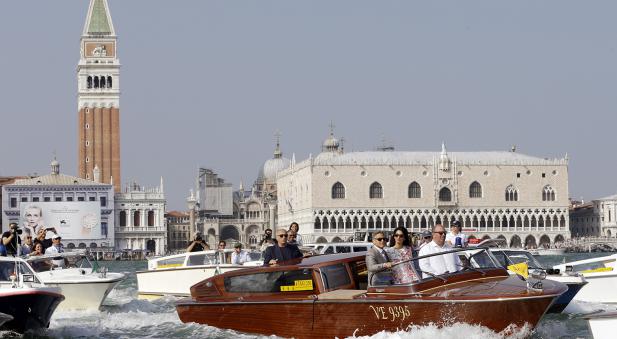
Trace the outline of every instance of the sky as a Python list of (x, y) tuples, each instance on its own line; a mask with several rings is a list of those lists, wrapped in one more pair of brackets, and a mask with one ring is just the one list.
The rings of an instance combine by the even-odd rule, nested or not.
[[(186, 200), (200, 166), (211, 168), (237, 189), (241, 180), (250, 187), (264, 161), (272, 157), (276, 130), (280, 131), (283, 156), (299, 161), (318, 153), (333, 121), (335, 136), (344, 138), (346, 151), (372, 150), (385, 143), (401, 151), (440, 151), (442, 140), (450, 151), (483, 151), (508, 150), (515, 144), (518, 152), (544, 158), (569, 157), (569, 194), (571, 198), (590, 200), (617, 193), (616, 159), (617, 97), (617, 1), (570, 1), (566, 0), (526, 1), (412, 1), (314, 0), (308, 1), (108, 0), (117, 35), (121, 72), (121, 152), (122, 180), (153, 188), (164, 177), (168, 210), (186, 209)], [(89, 1), (3, 0), (0, 9), (0, 122), (0, 176), (50, 173), (49, 165), (55, 153), (63, 174), (77, 175), (77, 67), (80, 40)]]

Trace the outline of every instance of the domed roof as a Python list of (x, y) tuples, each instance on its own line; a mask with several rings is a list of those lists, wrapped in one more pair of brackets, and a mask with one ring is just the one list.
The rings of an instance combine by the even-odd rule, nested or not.
[(325, 149), (334, 149), (338, 148), (340, 143), (338, 139), (336, 138), (331, 134), (323, 143), (324, 150)]
[(278, 158), (268, 159), (264, 164), (259, 174), (259, 178), (264, 179), (271, 181), (275, 181), (277, 173), (288, 168), (291, 163), (289, 159), (281, 157)]

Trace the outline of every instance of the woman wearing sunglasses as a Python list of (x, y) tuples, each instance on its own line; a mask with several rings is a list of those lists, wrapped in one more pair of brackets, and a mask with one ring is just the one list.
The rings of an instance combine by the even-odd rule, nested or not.
[[(413, 250), (411, 246), (407, 229), (403, 227), (396, 227), (390, 240), (390, 247), (389, 252), (391, 259), (394, 264), (392, 267), (394, 284), (402, 284), (411, 283), (412, 281), (419, 280), (416, 272), (413, 266), (413, 262), (409, 260), (413, 258)], [(396, 265), (396, 263), (402, 261), (406, 261), (406, 262)]]

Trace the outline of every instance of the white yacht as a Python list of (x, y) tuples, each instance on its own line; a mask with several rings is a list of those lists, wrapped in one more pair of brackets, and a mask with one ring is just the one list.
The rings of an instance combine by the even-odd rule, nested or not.
[(573, 274), (580, 274), (584, 276), (588, 282), (574, 298), (574, 300), (602, 303), (617, 303), (617, 292), (614, 287), (617, 286), (617, 254), (593, 258), (571, 262), (553, 266), (553, 269), (558, 269), (562, 272)]
[(261, 252), (248, 252), (252, 260), (242, 265), (237, 265), (231, 264), (231, 256), (234, 249), (226, 249), (222, 251), (216, 250), (211, 250), (195, 252), (190, 252), (156, 258), (148, 260), (148, 269), (145, 271), (140, 271), (136, 272), (138, 287), (138, 297), (147, 299), (152, 298), (156, 298), (167, 295), (178, 296), (190, 296), (190, 287), (195, 284), (214, 275), (252, 266), (260, 266), (264, 263), (261, 257)]
[(106, 267), (98, 267), (98, 263), (92, 264), (85, 253), (75, 252), (68, 252), (55, 254), (32, 257), (28, 258), (27, 261), (37, 273), (40, 279), (48, 286), (55, 286), (60, 288), (62, 293), (66, 299), (59, 307), (59, 309), (77, 309), (81, 310), (92, 309), (98, 309), (106, 297), (113, 289), (117, 285), (127, 277), (123, 273), (117, 273), (107, 272)]

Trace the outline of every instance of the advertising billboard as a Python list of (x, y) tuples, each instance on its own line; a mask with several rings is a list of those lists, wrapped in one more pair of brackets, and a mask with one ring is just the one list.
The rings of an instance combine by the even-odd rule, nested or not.
[(99, 239), (103, 238), (101, 233), (100, 212), (100, 207), (99, 202), (83, 202), (34, 202), (21, 204), (20, 216), (22, 221), (20, 226), (24, 232), (29, 232), (34, 235), (41, 228), (55, 228), (60, 236), (66, 239), (73, 239), (77, 240), (86, 239)]

